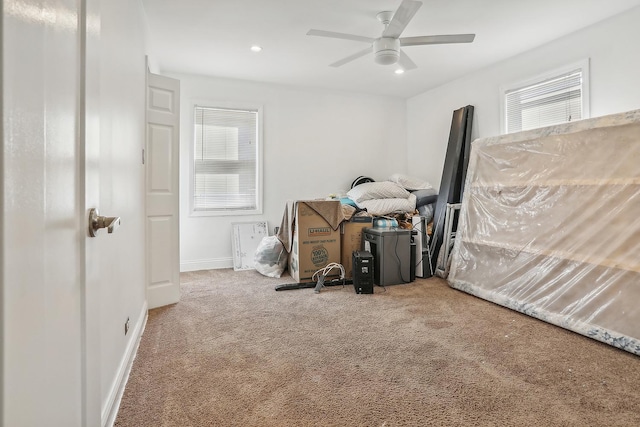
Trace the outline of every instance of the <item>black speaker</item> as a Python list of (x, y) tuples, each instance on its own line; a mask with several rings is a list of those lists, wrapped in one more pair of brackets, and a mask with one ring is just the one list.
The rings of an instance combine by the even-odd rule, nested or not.
[(352, 254), (352, 264), (353, 268), (352, 275), (355, 292), (359, 294), (373, 294), (374, 270), (374, 259), (372, 255), (369, 251), (354, 251)]

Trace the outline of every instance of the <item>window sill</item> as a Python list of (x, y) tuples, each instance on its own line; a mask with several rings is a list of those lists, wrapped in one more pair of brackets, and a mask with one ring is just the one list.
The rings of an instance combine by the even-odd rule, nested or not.
[(241, 216), (262, 215), (262, 209), (256, 209), (252, 210), (235, 210), (215, 211), (199, 210), (197, 211), (191, 210), (188, 217), (224, 217), (235, 216), (233, 217)]

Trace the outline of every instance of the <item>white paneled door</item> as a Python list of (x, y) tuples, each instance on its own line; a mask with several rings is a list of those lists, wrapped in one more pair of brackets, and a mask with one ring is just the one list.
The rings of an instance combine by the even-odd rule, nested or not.
[(163, 76), (147, 73), (147, 84), (146, 203), (147, 268), (147, 297), (149, 309), (178, 302), (180, 297), (179, 278), (179, 106), (179, 81)]

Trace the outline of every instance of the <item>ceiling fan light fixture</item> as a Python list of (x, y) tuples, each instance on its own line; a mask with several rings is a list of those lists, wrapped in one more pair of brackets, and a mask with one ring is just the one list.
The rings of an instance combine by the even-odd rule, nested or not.
[(399, 59), (399, 53), (395, 51), (380, 51), (375, 53), (375, 62), (382, 65), (391, 65), (397, 63)]
[(385, 26), (379, 39), (358, 35), (315, 29), (310, 29), (306, 35), (354, 41), (366, 43), (371, 46), (330, 64), (331, 67), (339, 67), (369, 54), (373, 53), (375, 63), (385, 65), (392, 65), (398, 63), (402, 71), (411, 71), (418, 67), (405, 52), (401, 52), (400, 47), (457, 43), (472, 43), (476, 34), (456, 34), (423, 36), (401, 37), (404, 31), (422, 5), (422, 1), (416, 0), (403, 0), (395, 12), (389, 11), (380, 12), (375, 16)]
[(400, 57), (400, 42), (398, 39), (381, 37), (373, 43), (373, 49), (375, 56), (375, 62), (382, 65), (389, 65), (397, 63)]

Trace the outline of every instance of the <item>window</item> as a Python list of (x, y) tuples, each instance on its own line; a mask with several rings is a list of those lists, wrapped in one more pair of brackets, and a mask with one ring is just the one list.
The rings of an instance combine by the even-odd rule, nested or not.
[(200, 106), (196, 105), (194, 113), (194, 142), (192, 194), (193, 213), (218, 214), (261, 213), (260, 168), (259, 109), (234, 109)]
[(573, 65), (546, 75), (503, 89), (503, 129), (506, 133), (510, 133), (563, 123), (588, 118), (588, 60), (582, 63)]

